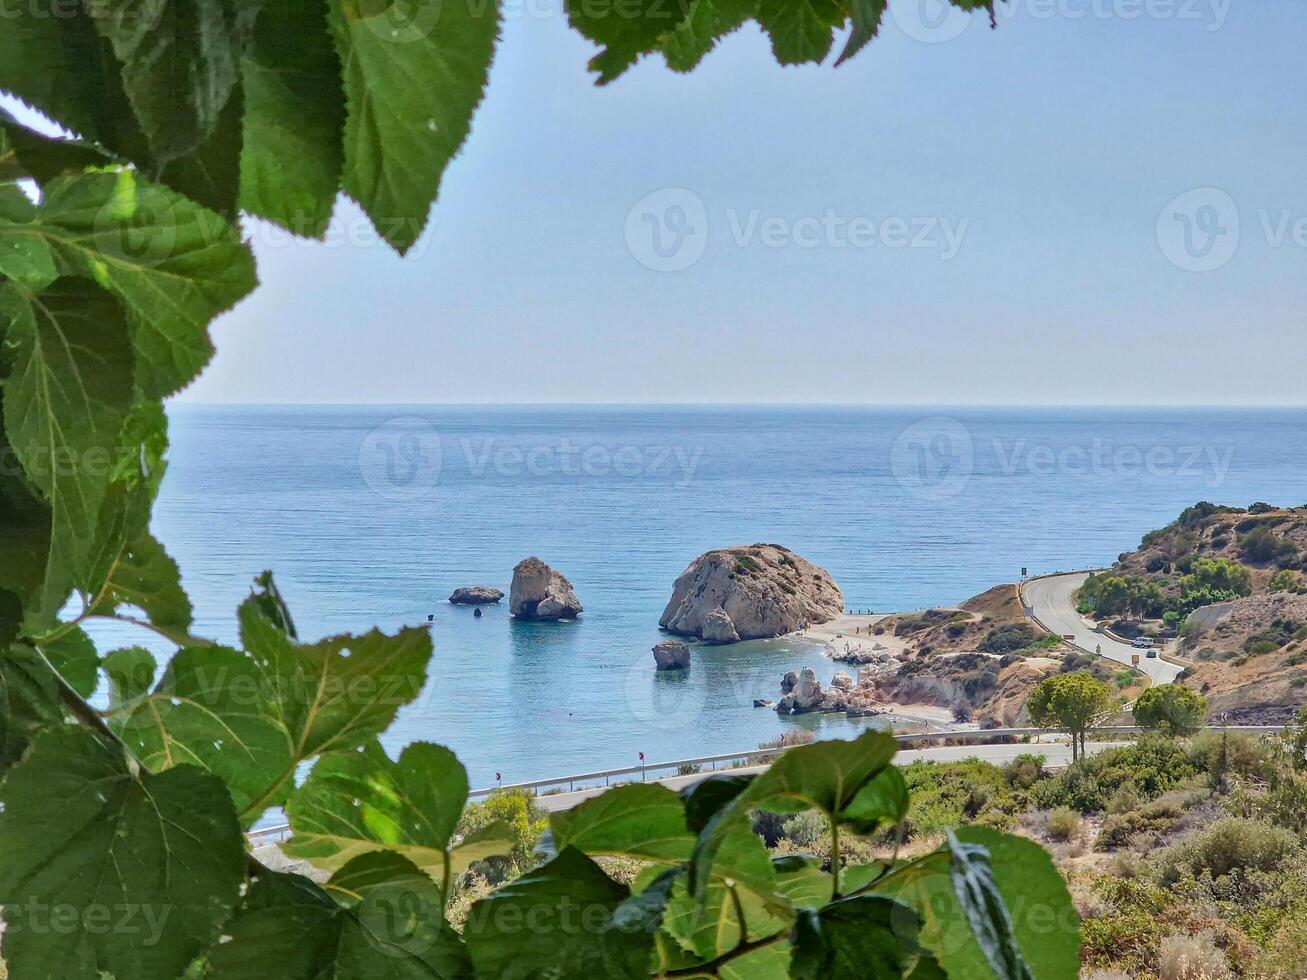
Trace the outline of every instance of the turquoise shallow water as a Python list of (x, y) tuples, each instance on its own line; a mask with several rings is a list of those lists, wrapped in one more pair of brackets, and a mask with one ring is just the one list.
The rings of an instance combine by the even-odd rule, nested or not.
[[(1307, 410), (1163, 410), (357, 407), (229, 408), (173, 407), (171, 461), (154, 526), (181, 565), (203, 635), (234, 641), (234, 609), (259, 570), (273, 568), (304, 636), (425, 622), (429, 613), (437, 650), (425, 696), (404, 712), (387, 740), (392, 749), (418, 738), (449, 744), (466, 761), (474, 785), (487, 785), (498, 770), (508, 782), (637, 763), (749, 748), (795, 724), (750, 704), (754, 696), (774, 697), (781, 673), (806, 663), (834, 672), (811, 645), (785, 640), (700, 649), (689, 674), (655, 676), (650, 651), (673, 580), (696, 554), (713, 547), (762, 541), (782, 543), (830, 569), (853, 607), (886, 610), (958, 601), (1019, 574), (1103, 564), (1193, 501), (1307, 503)], [(587, 611), (575, 624), (517, 624), (498, 606), (479, 618), (444, 601), (456, 586), (492, 583), (507, 592), (513, 564), (534, 553), (569, 575)], [(848, 733), (861, 723), (810, 717), (801, 721), (824, 734)]]

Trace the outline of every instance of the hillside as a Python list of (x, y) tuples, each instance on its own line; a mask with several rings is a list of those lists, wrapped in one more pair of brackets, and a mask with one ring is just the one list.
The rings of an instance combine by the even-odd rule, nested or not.
[(1187, 665), (1180, 682), (1209, 697), (1211, 715), (1239, 724), (1275, 723), (1288, 720), (1307, 700), (1307, 581), (1301, 572), (1307, 557), (1307, 507), (1281, 508), (1259, 502), (1245, 509), (1202, 502), (1186, 509), (1173, 523), (1145, 535), (1138, 550), (1122, 554), (1110, 571), (1090, 578), (1081, 594), (1081, 611), (1096, 616), (1122, 635), (1152, 635), (1171, 642), (1170, 653)]
[(984, 727), (1018, 727), (1030, 724), (1025, 705), (1034, 686), (1052, 673), (1087, 670), (1116, 687), (1120, 704), (1132, 699), (1142, 688), (1139, 673), (1078, 652), (1029, 621), (1024, 614), (1015, 585), (1010, 583), (994, 587), (954, 607), (937, 608), (886, 618), (872, 632), (891, 635), (906, 643), (897, 663), (889, 669), (873, 669), (859, 674), (861, 692), (871, 700), (907, 704), (929, 704), (952, 709), (959, 720), (975, 720)]

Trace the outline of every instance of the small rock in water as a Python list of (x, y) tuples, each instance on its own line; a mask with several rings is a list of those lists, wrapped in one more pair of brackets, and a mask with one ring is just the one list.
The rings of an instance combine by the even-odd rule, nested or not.
[(474, 605), (496, 603), (502, 599), (504, 594), (501, 590), (488, 586), (478, 586), (474, 587), (462, 587), (455, 590), (447, 600), (452, 604)]
[(652, 649), (656, 664), (656, 669), (660, 671), (686, 669), (690, 664), (690, 650), (684, 642), (677, 640), (666, 640), (658, 643)]

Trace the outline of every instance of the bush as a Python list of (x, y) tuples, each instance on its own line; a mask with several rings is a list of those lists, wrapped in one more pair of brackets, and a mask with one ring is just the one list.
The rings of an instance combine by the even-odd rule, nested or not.
[(1207, 714), (1207, 698), (1179, 685), (1167, 684), (1153, 686), (1142, 692), (1137, 699), (1133, 712), (1134, 717), (1139, 724), (1148, 729), (1158, 729), (1174, 734), (1187, 734), (1198, 730)]
[(819, 842), (829, 834), (828, 822), (824, 815), (814, 809), (790, 816), (782, 822), (782, 835), (800, 848), (808, 848)]
[(457, 834), (463, 837), (499, 820), (507, 823), (513, 831), (514, 845), (510, 855), (503, 857), (492, 857), (476, 866), (483, 877), (492, 885), (518, 876), (535, 864), (534, 850), (548, 827), (548, 820), (536, 805), (535, 798), (526, 790), (506, 790), (493, 793), (481, 802), (468, 802), (457, 826)]
[(1139, 835), (1144, 834), (1155, 837), (1168, 833), (1176, 826), (1183, 812), (1179, 804), (1170, 800), (1158, 800), (1146, 804), (1137, 810), (1109, 815), (1104, 822), (1095, 844), (1096, 850), (1115, 850), (1129, 844)]
[(1279, 870), (1284, 863), (1300, 853), (1300, 843), (1291, 831), (1256, 820), (1228, 816), (1164, 850), (1157, 859), (1157, 877), (1162, 887), (1172, 887), (1183, 878), (1207, 875), (1216, 880), (1235, 872), (1261, 871), (1268, 872)]
[(1045, 634), (1023, 623), (1002, 626), (990, 631), (978, 644), (977, 649), (982, 652), (1000, 654), (1016, 652), (1031, 646), (1045, 638)]
[(1029, 790), (1045, 776), (1044, 769), (1046, 758), (1043, 754), (1023, 753), (1015, 758), (1003, 767), (1004, 777), (1011, 787), (1021, 790)]
[(1271, 579), (1268, 587), (1272, 591), (1287, 591), (1296, 589), (1298, 587), (1300, 576), (1299, 572), (1291, 569), (1284, 569), (1277, 572)]
[(1103, 811), (1108, 800), (1126, 783), (1132, 783), (1144, 798), (1150, 799), (1198, 773), (1181, 747), (1174, 739), (1155, 735), (1141, 737), (1136, 745), (1110, 749), (1077, 761), (1055, 778), (1043, 781), (1035, 786), (1031, 796), (1037, 806), (1050, 809), (1063, 804), (1082, 812)]
[(1229, 774), (1247, 777), (1262, 777), (1265, 773), (1271, 757), (1269, 744), (1261, 737), (1247, 733), (1203, 731), (1191, 738), (1186, 747), (1187, 756), (1194, 766), (1205, 773), (1221, 776)]
[(1013, 816), (1024, 808), (1028, 797), (1010, 782), (1003, 768), (975, 759), (952, 763), (917, 761), (903, 768), (902, 773), (910, 794), (910, 809), (903, 828), (906, 837), (928, 836), (969, 823), (980, 823), (1002, 828), (1009, 825)]
[(1163, 939), (1158, 952), (1158, 980), (1223, 980), (1231, 975), (1225, 953), (1216, 946), (1212, 933), (1205, 932), (1192, 936), (1172, 935)]
[(1069, 807), (1063, 806), (1054, 809), (1048, 813), (1045, 826), (1047, 835), (1056, 840), (1066, 841), (1079, 834), (1081, 827), (1081, 818), (1079, 813)]

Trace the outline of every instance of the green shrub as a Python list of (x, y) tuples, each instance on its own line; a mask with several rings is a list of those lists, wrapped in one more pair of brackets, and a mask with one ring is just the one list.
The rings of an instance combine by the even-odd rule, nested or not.
[(1033, 802), (1041, 808), (1069, 806), (1081, 812), (1103, 811), (1108, 800), (1127, 782), (1132, 783), (1144, 798), (1150, 799), (1197, 774), (1182, 747), (1173, 739), (1157, 735), (1142, 737), (1136, 745), (1110, 749), (1077, 761), (1056, 777), (1037, 784), (1031, 793)]
[(492, 884), (517, 877), (536, 863), (534, 855), (536, 847), (548, 826), (548, 819), (539, 809), (533, 796), (527, 790), (507, 790), (493, 793), (481, 802), (468, 802), (457, 827), (458, 835), (465, 836), (499, 820), (507, 824), (513, 831), (514, 844), (511, 854), (505, 857), (493, 857), (476, 866), (483, 876)]
[(1128, 844), (1139, 834), (1161, 835), (1171, 831), (1179, 820), (1183, 812), (1179, 803), (1169, 800), (1157, 800), (1145, 804), (1137, 810), (1113, 814), (1106, 817), (1094, 847), (1099, 850), (1114, 850)]
[(904, 828), (906, 837), (935, 834), (967, 823), (982, 823), (998, 827), (1008, 827), (1013, 816), (1026, 806), (1026, 794), (1013, 786), (1003, 768), (975, 759), (956, 762), (917, 761), (903, 768), (902, 773), (910, 794), (911, 804)]
[(1023, 753), (1012, 760), (1003, 767), (1004, 779), (1015, 789), (1027, 791), (1031, 788), (1045, 776), (1044, 769), (1046, 758), (1043, 754)]
[(1247, 733), (1203, 731), (1192, 737), (1187, 743), (1186, 752), (1191, 764), (1204, 773), (1222, 775), (1228, 774), (1246, 777), (1261, 777), (1265, 775), (1271, 756), (1270, 747), (1264, 738)]
[(1259, 871), (1272, 873), (1301, 852), (1301, 846), (1292, 831), (1257, 820), (1235, 817), (1227, 817), (1167, 848), (1158, 855), (1156, 865), (1157, 878), (1162, 887), (1172, 887), (1184, 877), (1196, 878), (1206, 875), (1218, 879), (1236, 872)]
[(1050, 811), (1047, 816), (1045, 827), (1047, 835), (1056, 840), (1066, 841), (1077, 835), (1081, 828), (1081, 818), (1079, 813), (1069, 807), (1061, 806)]
[(1268, 587), (1272, 591), (1287, 591), (1295, 589), (1298, 586), (1300, 575), (1298, 571), (1290, 569), (1284, 569), (1277, 572), (1271, 579)]
[(982, 652), (1000, 654), (1015, 652), (1033, 645), (1045, 637), (1045, 634), (1023, 623), (1002, 626), (990, 631), (978, 644), (977, 649)]
[(808, 810), (789, 817), (782, 822), (782, 835), (800, 848), (809, 848), (826, 837), (829, 832), (828, 822), (824, 815), (815, 810)]

